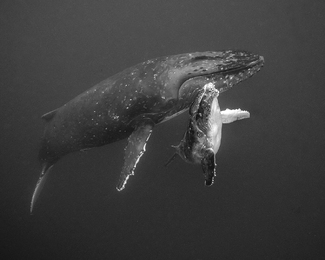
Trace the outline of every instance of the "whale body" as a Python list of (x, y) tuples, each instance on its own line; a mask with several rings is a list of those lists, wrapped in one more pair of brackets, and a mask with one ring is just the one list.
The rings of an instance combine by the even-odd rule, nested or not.
[(101, 146), (123, 139), (128, 138), (128, 143), (125, 149), (124, 163), (117, 186), (118, 191), (123, 190), (129, 177), (134, 174), (137, 163), (145, 150), (145, 146), (155, 125), (162, 123), (187, 110), (193, 102), (201, 88), (209, 83), (213, 83), (218, 92), (222, 93), (258, 72), (264, 63), (264, 57), (245, 51), (227, 50), (189, 53), (162, 57), (140, 63), (104, 80), (60, 107), (42, 116), (45, 121), (45, 128), (39, 153), (39, 157), (42, 167), (41, 173), (32, 197), (30, 211), (33, 211), (34, 206), (52, 166), (63, 156), (72, 152), (85, 150)]

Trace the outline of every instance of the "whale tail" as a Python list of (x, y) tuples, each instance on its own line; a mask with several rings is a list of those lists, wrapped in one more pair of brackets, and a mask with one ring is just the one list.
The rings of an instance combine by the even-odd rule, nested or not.
[(32, 214), (36, 202), (39, 196), (49, 174), (51, 167), (52, 169), (53, 164), (47, 163), (49, 162), (44, 162), (43, 165), (41, 173), (36, 185), (32, 198), (30, 208), (30, 214)]

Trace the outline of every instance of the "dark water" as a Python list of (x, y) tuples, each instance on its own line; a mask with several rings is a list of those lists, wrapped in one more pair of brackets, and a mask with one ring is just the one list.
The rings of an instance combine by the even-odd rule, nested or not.
[[(1, 234), (0, 254), (8, 259), (325, 259), (325, 162), (324, 121), (325, 21), (323, 1), (292, 0), (288, 1), (244, 1), (240, 0), (182, 1), (50, 1), (2, 1), (0, 5), (0, 54), (1, 142), (0, 177)], [(224, 126), (222, 144), (218, 154), (218, 175), (212, 188), (205, 187), (200, 167), (187, 164), (177, 159), (168, 168), (162, 167), (173, 153), (169, 145), (178, 143), (186, 127), (187, 116), (183, 115), (157, 127), (137, 168), (136, 175), (131, 178), (125, 191), (118, 193), (115, 188), (122, 162), (124, 141), (86, 152), (68, 155), (55, 165), (33, 216), (29, 216), (29, 203), (41, 169), (37, 159), (38, 147), (44, 124), (40, 118), (42, 114), (60, 106), (78, 94), (111, 75), (137, 63), (155, 57), (187, 52), (225, 49), (246, 49), (264, 56), (266, 61), (264, 68), (254, 77), (222, 95), (219, 100), (222, 108), (241, 108), (251, 111), (251, 119)]]

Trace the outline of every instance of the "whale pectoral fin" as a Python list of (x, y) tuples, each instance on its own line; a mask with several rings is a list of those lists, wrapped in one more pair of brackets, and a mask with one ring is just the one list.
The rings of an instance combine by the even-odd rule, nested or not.
[(202, 158), (201, 163), (202, 168), (204, 173), (205, 180), (205, 184), (206, 186), (210, 186), (212, 185), (214, 181), (214, 177), (216, 176), (216, 168), (215, 155), (212, 149), (208, 149), (205, 153), (206, 153), (204, 157)]
[(32, 197), (30, 209), (30, 212), (32, 215), (33, 209), (38, 198), (49, 174), (50, 170), (51, 169), (53, 165), (49, 165), (48, 163), (44, 163), (41, 174), (38, 180)]
[(223, 124), (227, 123), (231, 123), (238, 120), (245, 119), (250, 117), (250, 113), (247, 111), (239, 109), (228, 109), (221, 111), (222, 122)]
[(134, 175), (134, 171), (138, 162), (143, 154), (144, 154), (145, 150), (146, 143), (151, 135), (154, 124), (148, 122), (145, 124), (138, 125), (131, 135), (130, 135), (128, 139), (128, 143), (125, 149), (124, 163), (116, 189), (120, 191), (124, 189), (127, 182), (130, 176), (130, 175)]

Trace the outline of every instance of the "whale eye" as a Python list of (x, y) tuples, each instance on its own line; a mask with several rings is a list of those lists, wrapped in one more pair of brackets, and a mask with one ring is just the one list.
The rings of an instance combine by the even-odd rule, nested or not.
[(199, 138), (203, 138), (204, 136), (204, 134), (200, 131), (197, 132), (197, 137)]

